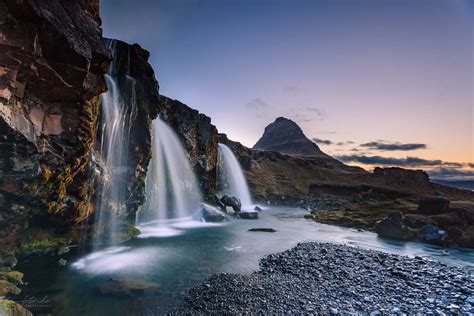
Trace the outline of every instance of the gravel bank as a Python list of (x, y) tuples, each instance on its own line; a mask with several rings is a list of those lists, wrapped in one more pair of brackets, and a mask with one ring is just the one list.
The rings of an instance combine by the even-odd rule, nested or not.
[(392, 313), (412, 313), (457, 314), (474, 313), (474, 276), (462, 269), (418, 258), (411, 258), (347, 246), (324, 243), (302, 243), (290, 250), (277, 254), (272, 254), (261, 260), (259, 271), (250, 275), (222, 274), (217, 275), (190, 291), (183, 306), (173, 313), (180, 314), (240, 314), (244, 313), (283, 314), (332, 314), (365, 313), (373, 315)]

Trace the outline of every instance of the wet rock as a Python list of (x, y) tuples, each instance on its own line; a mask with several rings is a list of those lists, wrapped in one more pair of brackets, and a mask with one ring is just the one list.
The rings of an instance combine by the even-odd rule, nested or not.
[(67, 262), (65, 259), (61, 258), (58, 260), (58, 266), (64, 266), (68, 263)]
[(23, 281), (22, 281), (24, 274), (18, 271), (13, 271), (9, 270), (11, 271), (0, 271), (0, 279), (2, 279), (6, 280), (11, 283), (17, 286), (23, 284)]
[(218, 209), (212, 206), (205, 204), (201, 204), (198, 209), (194, 212), (193, 217), (194, 220), (200, 221), (217, 223), (220, 222), (225, 222), (230, 221), (230, 220), (229, 216)]
[(254, 207), (254, 210), (258, 212), (264, 211), (262, 209), (262, 208), (257, 205)]
[(238, 212), (240, 213), (235, 213), (234, 216), (239, 219), (242, 219), (255, 220), (259, 218), (258, 212)]
[(419, 229), (418, 233), (421, 240), (430, 241), (437, 241), (442, 242), (447, 236), (446, 232), (442, 230), (439, 229), (433, 225), (425, 225)]
[(236, 212), (240, 212), (241, 210), (242, 205), (240, 199), (236, 197), (232, 196), (225, 195), (221, 197), (220, 201), (221, 201), (223, 205), (232, 207), (235, 213)]
[(252, 232), (267, 232), (272, 233), (276, 232), (276, 230), (272, 228), (252, 228), (247, 231)]
[(376, 230), (377, 234), (383, 237), (400, 240), (410, 240), (415, 238), (414, 232), (407, 227), (402, 224), (403, 214), (400, 212), (395, 212), (388, 215), (388, 217), (380, 221), (376, 225)]
[(113, 278), (109, 280), (99, 284), (95, 287), (100, 295), (117, 297), (118, 298), (133, 298), (138, 297), (143, 295), (147, 292), (152, 292), (159, 288), (157, 284), (139, 280), (131, 279), (117, 279)]

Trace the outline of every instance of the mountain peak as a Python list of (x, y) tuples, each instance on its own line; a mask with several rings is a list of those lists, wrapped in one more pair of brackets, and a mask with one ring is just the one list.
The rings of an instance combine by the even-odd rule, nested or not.
[(329, 158), (329, 156), (322, 152), (316, 144), (306, 137), (304, 133), (297, 123), (296, 123), (290, 119), (283, 117), (278, 117), (274, 122), (270, 124), (265, 128), (263, 136), (256, 143), (253, 148), (263, 150), (280, 152), (280, 153), (294, 156), (313, 157), (320, 157)]

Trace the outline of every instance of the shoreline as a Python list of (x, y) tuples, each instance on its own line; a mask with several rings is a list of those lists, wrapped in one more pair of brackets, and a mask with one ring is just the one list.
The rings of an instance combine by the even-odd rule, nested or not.
[(311, 242), (299, 244), (291, 249), (280, 253), (268, 255), (260, 261), (260, 269), (250, 275), (238, 274), (216, 274), (187, 293), (184, 304), (171, 312), (171, 314), (238, 314), (247, 313), (280, 314), (284, 313), (311, 314), (332, 314), (365, 313), (374, 315), (392, 313), (424, 313), (451, 314), (474, 313), (474, 275), (464, 269), (417, 257), (413, 258), (338, 244)]

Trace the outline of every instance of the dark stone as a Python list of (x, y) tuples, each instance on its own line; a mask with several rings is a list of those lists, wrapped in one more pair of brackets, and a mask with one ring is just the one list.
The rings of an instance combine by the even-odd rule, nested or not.
[(257, 206), (254, 207), (254, 210), (259, 212), (263, 211), (262, 208), (257, 205)]
[(276, 230), (272, 228), (252, 228), (247, 231), (254, 232), (267, 232), (272, 233), (276, 232)]
[(223, 205), (232, 207), (234, 211), (235, 212), (239, 212), (241, 211), (241, 207), (242, 205), (240, 199), (236, 197), (232, 196), (225, 195), (221, 197), (220, 201), (221, 201)]
[(432, 225), (426, 225), (419, 229), (418, 233), (421, 240), (430, 241), (438, 241), (442, 242), (446, 237), (447, 236), (445, 231), (441, 230), (440, 230), (436, 227)]
[(376, 230), (377, 234), (383, 237), (400, 240), (411, 240), (415, 238), (414, 233), (407, 227), (402, 224), (403, 214), (400, 212), (394, 212), (389, 214), (387, 218), (380, 220), (376, 225)]
[(259, 218), (258, 212), (238, 212), (240, 213), (235, 213), (234, 215), (236, 218), (243, 219), (255, 220)]

